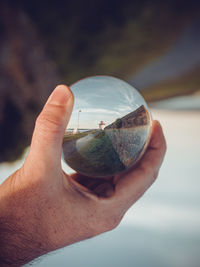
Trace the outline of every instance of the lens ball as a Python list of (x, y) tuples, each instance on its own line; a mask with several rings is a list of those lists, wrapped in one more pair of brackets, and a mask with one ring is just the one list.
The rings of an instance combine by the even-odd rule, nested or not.
[(75, 83), (70, 87), (74, 95), (75, 102), (71, 118), (65, 133), (63, 141), (63, 157), (65, 162), (73, 169), (79, 173), (91, 177), (98, 178), (112, 176), (124, 172), (136, 164), (143, 154), (147, 146), (149, 140), (151, 129), (151, 118), (149, 110), (145, 101), (136, 89), (127, 83), (117, 78), (106, 76), (93, 76), (81, 80)]

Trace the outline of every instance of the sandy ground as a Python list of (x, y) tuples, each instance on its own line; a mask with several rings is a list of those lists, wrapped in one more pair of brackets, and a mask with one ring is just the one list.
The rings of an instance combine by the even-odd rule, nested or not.
[[(128, 212), (118, 228), (114, 231), (107, 233), (96, 238), (85, 241), (59, 251), (58, 253), (47, 256), (43, 260), (34, 262), (33, 266), (44, 267), (62, 266), (79, 267), (85, 266), (90, 267), (109, 267), (113, 266), (118, 267), (124, 266), (152, 267), (199, 267), (200, 257), (200, 177), (200, 112), (194, 111), (176, 111), (152, 110), (153, 117), (161, 122), (167, 140), (168, 148), (166, 156), (158, 178), (154, 185), (148, 191)], [(0, 165), (0, 181), (2, 182), (5, 178), (22, 164), (22, 160), (10, 165), (5, 163)], [(69, 172), (71, 171), (68, 166), (63, 165), (64, 169)]]

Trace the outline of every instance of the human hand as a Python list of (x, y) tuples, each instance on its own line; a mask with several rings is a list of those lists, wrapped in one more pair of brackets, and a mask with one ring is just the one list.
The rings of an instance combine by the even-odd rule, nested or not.
[(153, 123), (151, 139), (147, 150), (135, 168), (124, 174), (102, 179), (96, 179), (83, 176), (79, 174), (68, 175), (62, 171), (61, 164), (62, 142), (65, 129), (70, 118), (73, 106), (73, 96), (69, 88), (62, 85), (57, 87), (49, 98), (41, 113), (37, 119), (30, 150), (23, 166), (3, 183), (0, 188), (0, 259), (5, 265), (16, 266), (20, 266), (41, 255), (81, 240), (89, 238), (114, 228), (118, 225), (125, 213), (144, 193), (154, 181), (157, 176), (166, 151), (166, 145), (161, 127), (158, 122), (154, 121)]

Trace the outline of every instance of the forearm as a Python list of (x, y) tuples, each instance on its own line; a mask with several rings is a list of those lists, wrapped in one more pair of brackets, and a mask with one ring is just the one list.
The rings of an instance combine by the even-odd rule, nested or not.
[[(79, 215), (84, 209), (76, 216), (72, 216), (75, 209), (74, 204), (70, 204), (68, 200), (63, 204), (63, 198), (67, 196), (65, 190), (63, 196), (59, 193), (53, 191), (52, 187), (48, 188), (50, 183), (44, 184), (42, 181), (32, 182), (22, 184), (20, 176), (23, 174), (24, 179), (26, 182), (29, 176), (24, 173), (22, 168), (20, 172), (14, 174), (3, 183), (0, 187), (0, 266), (21, 266), (31, 261), (44, 254), (92, 236), (93, 234), (89, 232), (87, 224), (87, 216), (79, 218)], [(76, 203), (73, 199), (69, 199), (74, 203)]]
[(31, 211), (31, 207), (27, 209), (29, 200), (26, 196), (21, 197), (22, 192), (12, 192), (11, 187), (11, 181), (5, 181), (7, 182), (0, 186), (0, 266), (21, 266), (42, 255), (48, 252), (47, 249), (48, 246), (45, 242), (46, 238), (41, 235), (42, 230), (41, 222), (39, 216), (36, 211)]
[(1, 218), (0, 221), (0, 266), (21, 266), (24, 264), (29, 262), (35, 258), (38, 257), (46, 252), (43, 247), (41, 242), (36, 240), (35, 235), (32, 238), (32, 234), (23, 231), (22, 227), (19, 227), (13, 218)]

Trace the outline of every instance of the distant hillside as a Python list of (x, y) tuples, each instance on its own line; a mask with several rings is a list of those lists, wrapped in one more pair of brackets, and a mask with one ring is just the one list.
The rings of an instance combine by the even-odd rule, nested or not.
[(189, 1), (175, 0), (158, 1), (152, 0), (142, 0), (138, 1), (126, 0), (109, 0), (81, 1), (83, 0), (58, 2), (52, 1), (28, 1), (22, 0), (20, 6), (28, 15), (37, 28), (49, 54), (56, 63), (63, 80), (63, 82), (72, 83), (83, 77), (87, 76), (100, 74), (113, 75), (128, 80), (138, 71), (169, 50), (179, 37), (184, 30), (196, 17), (200, 15), (200, 2), (193, 0)]
[(46, 52), (43, 43), (40, 38), (37, 30), (27, 15), (22, 10), (4, 5), (1, 1), (0, 6), (0, 152), (0, 162), (16, 160), (23, 152), (25, 147), (29, 146), (36, 117), (53, 89), (59, 82), (59, 76), (54, 64)]
[[(123, 0), (106, 0), (84, 1), (80, 0), (74, 1), (32, 1), (22, 0), (18, 1), (4, 0), (0, 2), (0, 141), (0, 161), (12, 161), (19, 157), (30, 142), (35, 119), (45, 102), (48, 96), (56, 85), (60, 83), (70, 84), (85, 76), (102, 74), (116, 76), (123, 79), (128, 80), (136, 73), (171, 49), (185, 29), (189, 25), (200, 15), (200, 2), (193, 0), (189, 1), (175, 0), (160, 1), (148, 0)], [(148, 101), (182, 93), (188, 92), (188, 88), (195, 88), (199, 87), (198, 73), (195, 69), (192, 75), (188, 72), (183, 83), (182, 77), (175, 81), (177, 86), (171, 80), (169, 84), (162, 84), (145, 91), (144, 94)]]

